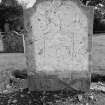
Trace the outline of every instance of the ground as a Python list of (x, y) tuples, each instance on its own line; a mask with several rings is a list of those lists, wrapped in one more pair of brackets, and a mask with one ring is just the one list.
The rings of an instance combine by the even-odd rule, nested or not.
[(19, 70), (26, 68), (26, 61), (24, 53), (0, 53), (0, 71), (12, 68), (13, 70), (13, 68), (16, 69), (21, 69)]
[(26, 90), (22, 91), (23, 90), (19, 90), (19, 91), (7, 94), (0, 94), (0, 105), (105, 105), (105, 93), (104, 93), (100, 91), (94, 91), (90, 90), (89, 92), (85, 93), (78, 92), (72, 91), (68, 91), (62, 90), (64, 91), (48, 92), (30, 92)]

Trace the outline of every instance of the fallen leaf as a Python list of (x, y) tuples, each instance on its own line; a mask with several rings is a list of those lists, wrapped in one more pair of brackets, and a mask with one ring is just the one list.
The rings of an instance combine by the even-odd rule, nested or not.
[(92, 100), (95, 98), (93, 97), (95, 96), (91, 95), (88, 97)]
[(89, 103), (86, 103), (86, 105), (89, 105)]
[(18, 102), (16, 99), (11, 102), (14, 103), (14, 104)]
[(78, 100), (81, 102), (83, 98), (83, 96), (82, 95), (78, 95)]
[(23, 98), (24, 96), (25, 95), (21, 94), (20, 97)]

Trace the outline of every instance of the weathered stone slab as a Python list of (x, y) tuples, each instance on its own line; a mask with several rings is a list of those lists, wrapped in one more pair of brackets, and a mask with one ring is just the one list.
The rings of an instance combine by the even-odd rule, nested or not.
[(89, 63), (91, 56), (91, 39), (93, 27), (93, 9), (91, 8), (86, 7), (82, 6), (79, 0), (37, 0), (35, 5), (32, 8), (24, 10), (24, 17), (26, 33), (24, 34), (26, 35), (25, 40), (25, 50), (27, 61), (28, 70), (29, 78), (29, 89), (32, 90), (56, 90), (73, 87), (74, 89), (79, 90), (85, 91), (89, 89), (90, 85), (90, 71), (91, 67)]

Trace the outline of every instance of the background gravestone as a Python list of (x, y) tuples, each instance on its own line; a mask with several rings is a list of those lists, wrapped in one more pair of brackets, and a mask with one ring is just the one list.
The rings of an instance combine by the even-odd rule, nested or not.
[(93, 9), (91, 8), (82, 6), (79, 0), (43, 0), (37, 0), (35, 5), (32, 8), (24, 10), (24, 15), (25, 35), (25, 55), (26, 53), (28, 72), (29, 76), (28, 81), (29, 89), (32, 90), (57, 90), (71, 87), (75, 89), (85, 91), (89, 89), (90, 85), (90, 74), (91, 66), (89, 62), (91, 59), (91, 39), (93, 32)]

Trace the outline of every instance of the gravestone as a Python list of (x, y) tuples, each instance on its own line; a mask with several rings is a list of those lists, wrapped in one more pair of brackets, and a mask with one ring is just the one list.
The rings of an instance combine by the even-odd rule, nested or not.
[(24, 14), (25, 36), (25, 53), (27, 61), (28, 73), (29, 77), (28, 78), (28, 84), (29, 88), (31, 91), (38, 90), (44, 90), (51, 91), (64, 89), (69, 88), (67, 89), (73, 88), (77, 90), (86, 91), (90, 88), (90, 84), (91, 74), (90, 75), (91, 67), (90, 63), (91, 59), (91, 40), (93, 32), (93, 8), (91, 7), (87, 7), (83, 6), (79, 0), (37, 0), (33, 7), (28, 9), (24, 9)]
[(5, 49), (3, 47), (3, 43), (1, 33), (0, 34), (0, 52), (1, 52)]

